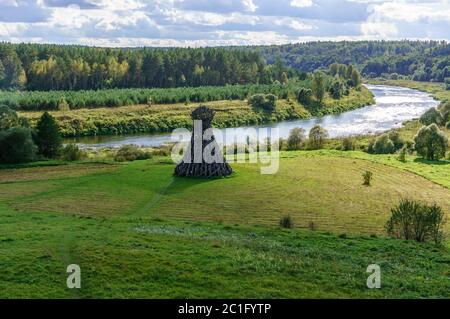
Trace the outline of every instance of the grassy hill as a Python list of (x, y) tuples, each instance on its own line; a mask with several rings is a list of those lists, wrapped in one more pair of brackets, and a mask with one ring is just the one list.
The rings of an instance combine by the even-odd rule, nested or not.
[[(258, 164), (232, 164), (236, 172), (231, 178), (216, 180), (189, 180), (171, 177), (174, 165), (164, 158), (122, 164), (100, 163), (83, 163), (55, 166), (0, 170), (0, 254), (2, 258), (2, 274), (0, 278), (0, 297), (179, 297), (277, 297), (448, 297), (448, 277), (450, 273), (450, 247), (440, 246), (384, 238), (383, 226), (389, 214), (389, 210), (403, 196), (439, 203), (446, 212), (450, 212), (447, 166), (439, 167), (440, 177), (422, 172), (427, 163), (413, 162), (407, 170), (387, 163), (375, 163), (372, 158), (358, 158), (360, 152), (282, 152), (280, 171), (275, 175), (260, 175)], [(79, 264), (82, 270), (82, 290), (66, 289), (66, 266), (72, 263)], [(367, 265), (380, 264), (382, 271), (382, 290), (366, 289)], [(283, 230), (277, 225), (281, 216), (291, 214), (296, 224), (295, 229)], [(361, 173), (368, 169), (374, 172), (373, 187), (363, 187)]]

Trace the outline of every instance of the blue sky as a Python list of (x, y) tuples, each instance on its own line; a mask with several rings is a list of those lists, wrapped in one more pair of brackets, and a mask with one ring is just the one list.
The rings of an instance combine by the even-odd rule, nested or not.
[(121, 47), (132, 46), (195, 46), (277, 44), (320, 40), (402, 39), (427, 39), (450, 40), (450, 0), (298, 0), (0, 0), (0, 41), (78, 44)]

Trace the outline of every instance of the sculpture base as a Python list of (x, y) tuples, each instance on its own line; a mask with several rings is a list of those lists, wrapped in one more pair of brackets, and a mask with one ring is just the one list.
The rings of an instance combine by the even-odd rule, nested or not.
[(228, 163), (188, 163), (182, 162), (176, 166), (174, 174), (175, 176), (184, 177), (193, 177), (214, 178), (223, 177), (231, 175), (233, 171), (231, 167)]

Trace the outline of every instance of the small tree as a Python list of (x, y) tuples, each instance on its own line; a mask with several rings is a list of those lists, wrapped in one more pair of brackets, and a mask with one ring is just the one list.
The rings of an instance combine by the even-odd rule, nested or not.
[(324, 98), (326, 89), (325, 88), (325, 78), (322, 72), (320, 71), (316, 71), (313, 76), (312, 87), (312, 91), (315, 98), (319, 104), (322, 104), (323, 98)]
[(65, 98), (61, 98), (58, 102), (58, 110), (64, 112), (71, 110), (70, 109), (70, 107), (68, 103)]
[(311, 89), (303, 88), (303, 87), (298, 90), (297, 97), (298, 102), (304, 104), (304, 105), (308, 105), (311, 103), (312, 91)]
[(328, 137), (328, 132), (323, 128), (319, 125), (315, 125), (310, 131), (309, 134), (309, 144), (310, 148), (315, 149), (321, 149), (325, 141)]
[(342, 140), (342, 150), (344, 151), (348, 151), (355, 150), (356, 146), (355, 143), (355, 139), (351, 137), (347, 137)]
[(374, 174), (370, 171), (365, 171), (362, 176), (363, 176), (363, 185), (368, 186), (372, 185), (371, 184), (372, 179), (373, 175)]
[(422, 127), (418, 132), (414, 138), (414, 147), (418, 154), (424, 157), (428, 160), (438, 160), (445, 156), (446, 151), (448, 147), (448, 140), (444, 133), (440, 130), (436, 124), (430, 124), (432, 125)]
[(398, 160), (402, 162), (406, 162), (407, 148), (406, 146), (403, 146), (399, 153)]
[(431, 108), (422, 115), (419, 120), (421, 124), (428, 126), (429, 125), (433, 124), (442, 125), (443, 123), (443, 118), (441, 112), (440, 112), (435, 108)]
[(287, 75), (286, 72), (283, 72), (281, 75), (280, 82), (285, 85), (288, 84), (289, 80)]
[(361, 80), (359, 72), (355, 69), (352, 71), (352, 75), (351, 77), (352, 83), (355, 88), (359, 88), (361, 84)]
[(305, 130), (301, 128), (295, 128), (290, 131), (290, 133), (287, 142), (287, 150), (300, 150), (305, 139)]
[(35, 151), (36, 147), (33, 142), (30, 129), (24, 128), (19, 128), (15, 127), (8, 130), (0, 132), (0, 163), (16, 164), (17, 163), (24, 163), (32, 161), (34, 159)]
[(36, 129), (37, 132), (36, 137), (36, 142), (40, 154), (48, 158), (55, 158), (58, 156), (62, 143), (62, 141), (58, 125), (54, 118), (47, 112), (44, 112), (37, 124)]
[(376, 154), (390, 154), (395, 152), (395, 146), (393, 142), (389, 137), (389, 134), (385, 133), (376, 138), (372, 147), (372, 152)]

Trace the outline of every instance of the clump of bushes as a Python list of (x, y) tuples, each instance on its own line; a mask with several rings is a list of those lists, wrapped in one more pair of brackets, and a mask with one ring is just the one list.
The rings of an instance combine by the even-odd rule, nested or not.
[(445, 134), (440, 130), (436, 124), (432, 124), (428, 126), (423, 126), (418, 132), (414, 138), (414, 147), (418, 154), (422, 156), (428, 160), (438, 160), (445, 156), (446, 151), (448, 147), (448, 140)]
[(148, 152), (145, 152), (135, 145), (124, 145), (117, 151), (114, 157), (114, 160), (118, 162), (131, 161), (140, 160), (144, 160), (148, 159), (152, 157), (152, 154)]
[(352, 137), (347, 137), (343, 139), (342, 142), (341, 150), (346, 151), (351, 151), (356, 149), (356, 142), (354, 138)]
[(0, 131), (0, 163), (11, 164), (24, 163), (31, 162), (35, 157), (36, 151), (36, 147), (33, 141), (30, 128), (13, 127), (5, 131)]
[(309, 133), (309, 148), (312, 149), (320, 149), (322, 148), (324, 143), (328, 137), (328, 132), (323, 128), (319, 125), (314, 125), (316, 126), (312, 127)]
[(372, 179), (373, 175), (374, 174), (370, 171), (365, 171), (362, 176), (363, 176), (363, 185), (368, 186), (372, 185), (371, 184)]
[(382, 134), (377, 137), (369, 143), (368, 148), (368, 152), (374, 154), (392, 154), (399, 150), (405, 145), (405, 141), (401, 137), (397, 131), (390, 131), (392, 132)]
[(289, 136), (287, 140), (287, 150), (300, 150), (302, 147), (303, 143), (305, 140), (305, 130), (301, 128), (295, 128), (290, 131)]
[(251, 107), (258, 109), (262, 109), (269, 112), (273, 112), (275, 110), (277, 97), (273, 94), (254, 94), (256, 95), (252, 95), (249, 99), (249, 103), (253, 106)]
[(68, 144), (62, 148), (60, 154), (61, 159), (67, 161), (77, 161), (87, 157), (87, 154), (76, 145), (74, 144)]
[(443, 227), (446, 221), (445, 215), (441, 207), (435, 204), (431, 205), (417, 201), (406, 199), (402, 199), (398, 205), (391, 209), (391, 216), (385, 226), (387, 232), (389, 236), (401, 239), (411, 240), (415, 240), (419, 242), (433, 241), (437, 244), (441, 243), (444, 239), (444, 234)]
[(420, 123), (427, 126), (433, 124), (442, 125), (444, 120), (442, 115), (440, 111), (435, 108), (431, 108), (422, 115), (419, 120)]
[(290, 217), (292, 216), (287, 215), (282, 217), (279, 222), (280, 227), (285, 228), (292, 228), (294, 227), (294, 223), (292, 218)]

